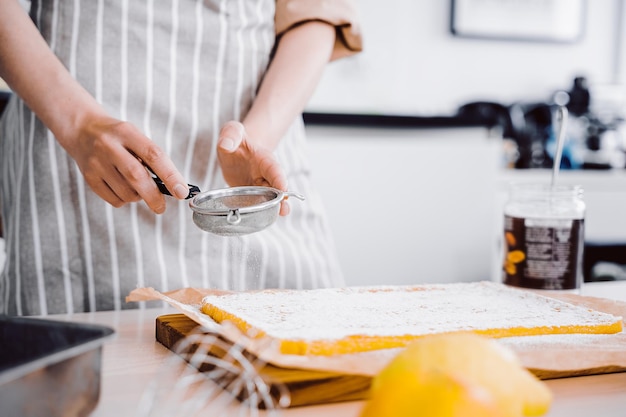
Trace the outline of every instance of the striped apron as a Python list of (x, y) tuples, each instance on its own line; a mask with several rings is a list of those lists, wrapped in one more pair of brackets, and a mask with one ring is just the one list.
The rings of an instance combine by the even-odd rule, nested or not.
[[(263, 231), (242, 237), (222, 237), (203, 232), (193, 224), (188, 203), (169, 198), (165, 215), (154, 215), (144, 203), (132, 203), (117, 209), (104, 202), (87, 187), (75, 163), (57, 143), (52, 134), (18, 97), (12, 98), (0, 122), (0, 194), (7, 255), (0, 283), (0, 313), (15, 315), (40, 315), (144, 307), (144, 304), (125, 303), (124, 298), (135, 287), (153, 287), (162, 291), (190, 287), (242, 290), (266, 288), (312, 288), (344, 285), (322, 205), (311, 183), (302, 118), (295, 119), (275, 153), (287, 174), (290, 189), (306, 195), (306, 202), (293, 201), (291, 213)], [(274, 45), (274, 0), (34, 0), (29, 14), (50, 46), (71, 73), (112, 116), (132, 122), (168, 154), (188, 181), (206, 190), (225, 187), (215, 150), (220, 126), (228, 120), (242, 120), (251, 104)]]

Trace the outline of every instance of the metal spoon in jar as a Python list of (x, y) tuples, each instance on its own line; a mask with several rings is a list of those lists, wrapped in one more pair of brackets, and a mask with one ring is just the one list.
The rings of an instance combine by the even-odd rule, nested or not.
[(568, 117), (568, 109), (564, 106), (559, 106), (558, 110), (559, 120), (559, 128), (557, 137), (556, 148), (553, 165), (551, 184), (551, 186), (553, 189), (556, 185), (557, 178), (559, 173), (563, 150), (566, 132), (567, 121)]

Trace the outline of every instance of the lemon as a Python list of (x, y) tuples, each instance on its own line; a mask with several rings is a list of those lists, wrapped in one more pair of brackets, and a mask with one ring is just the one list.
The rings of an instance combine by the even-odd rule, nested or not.
[[(552, 399), (551, 393), (545, 384), (522, 366), (514, 352), (485, 337), (470, 333), (455, 333), (427, 336), (415, 341), (402, 351), (373, 379), (370, 399), (363, 409), (361, 417), (371, 417), (375, 415), (373, 408), (382, 415), (407, 416), (411, 415), (461, 417), (478, 415), (507, 417), (538, 416), (547, 413)], [(426, 415), (424, 410), (437, 409)]]
[(377, 417), (392, 416), (396, 417), (409, 416), (432, 417), (500, 417), (495, 400), (491, 394), (478, 385), (474, 385), (455, 376), (436, 371), (428, 371), (419, 378), (412, 374), (408, 373), (399, 378), (391, 379), (379, 387), (375, 394), (365, 405), (361, 413), (361, 417)]

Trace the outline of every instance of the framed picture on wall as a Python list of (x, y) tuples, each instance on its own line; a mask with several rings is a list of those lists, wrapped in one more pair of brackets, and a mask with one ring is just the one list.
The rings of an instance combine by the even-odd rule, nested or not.
[(547, 42), (575, 42), (580, 40), (584, 33), (586, 0), (451, 0), (451, 11), (450, 30), (455, 36), (490, 39)]

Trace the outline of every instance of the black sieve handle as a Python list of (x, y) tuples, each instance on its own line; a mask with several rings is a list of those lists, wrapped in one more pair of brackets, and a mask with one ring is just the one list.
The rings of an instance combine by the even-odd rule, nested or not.
[[(149, 170), (150, 173), (159, 190), (163, 194), (168, 195), (172, 195), (163, 182), (158, 176)], [(190, 199), (201, 192), (199, 187), (195, 185), (188, 184), (189, 190), (189, 195), (184, 199)]]

